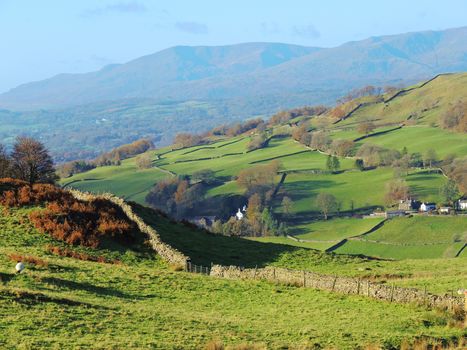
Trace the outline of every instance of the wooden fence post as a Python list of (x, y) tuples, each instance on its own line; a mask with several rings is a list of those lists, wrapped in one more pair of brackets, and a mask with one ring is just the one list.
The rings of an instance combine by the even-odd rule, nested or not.
[(358, 278), (357, 281), (357, 293), (356, 293), (358, 296), (360, 289), (360, 278)]
[(335, 276), (334, 279), (331, 291), (334, 291), (335, 285), (337, 280), (337, 276)]
[(303, 270), (303, 287), (306, 287), (306, 272), (307, 271)]

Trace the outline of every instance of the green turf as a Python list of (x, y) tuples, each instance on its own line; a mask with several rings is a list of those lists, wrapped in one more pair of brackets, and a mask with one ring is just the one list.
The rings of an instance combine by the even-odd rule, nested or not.
[[(351, 204), (352, 200), (355, 209), (359, 209), (371, 207), (381, 207), (385, 206), (384, 197), (386, 191), (385, 186), (388, 181), (392, 180), (394, 176), (392, 168), (379, 168), (378, 169), (361, 172), (356, 170), (333, 175), (317, 174), (291, 174), (287, 176), (283, 187), (285, 192), (291, 197), (294, 202), (293, 212), (298, 216), (297, 220), (303, 220), (304, 215), (308, 217), (314, 213), (316, 214), (319, 210), (315, 200), (316, 196), (321, 192), (325, 192), (334, 195), (341, 204), (341, 210), (347, 211), (351, 209)], [(440, 201), (439, 193), (439, 189), (446, 180), (442, 175), (423, 171), (414, 171), (407, 178), (412, 194), (416, 197), (426, 201)], [(296, 218), (291, 218), (292, 222)]]
[[(272, 349), (316, 346), (349, 349), (370, 344), (381, 344), (397, 347), (403, 339), (411, 339), (419, 335), (447, 339), (460, 337), (465, 333), (460, 329), (446, 326), (449, 316), (436, 311), (428, 311), (413, 306), (392, 304), (354, 296), (347, 296), (300, 288), (257, 282), (225, 280), (167, 270), (165, 264), (147, 253), (128, 250), (124, 252), (92, 251), (97, 254), (112, 254), (120, 258), (121, 264), (105, 264), (58, 257), (47, 253), (45, 248), (47, 244), (60, 244), (30, 228), (25, 217), (27, 210), (20, 210), (0, 217), (0, 271), (2, 278), (0, 289), (0, 347), (7, 349), (73, 349), (77, 348), (110, 349), (126, 348), (199, 349), (212, 340), (220, 340), (227, 345), (260, 344)], [(46, 260), (49, 265), (42, 267), (29, 265), (21, 275), (14, 275), (12, 271), (14, 263), (6, 256), (11, 253), (27, 254)]]
[(313, 222), (305, 226), (299, 227), (307, 230), (309, 232), (295, 236), (300, 239), (307, 240), (334, 241), (339, 241), (346, 238), (362, 234), (368, 231), (372, 228), (380, 223), (383, 220), (379, 218), (364, 219), (341, 218), (325, 221), (319, 221)]
[(422, 245), (394, 245), (364, 241), (353, 241), (353, 240), (346, 243), (335, 251), (336, 253), (343, 254), (361, 254), (369, 256), (392, 259), (424, 259), (448, 257), (454, 257), (456, 254), (465, 243), (454, 243)]
[(367, 138), (359, 142), (359, 144), (368, 143), (375, 144), (386, 148), (395, 149), (401, 151), (405, 146), (409, 153), (419, 153), (423, 155), (430, 148), (436, 151), (437, 155), (441, 158), (449, 154), (453, 154), (460, 156), (467, 154), (467, 136), (464, 134), (447, 131), (439, 128), (435, 128), (427, 126), (409, 126), (396, 130), (389, 133)]
[(442, 216), (415, 216), (411, 218), (395, 218), (388, 221), (379, 229), (365, 237), (365, 239), (377, 241), (393, 243), (410, 244), (450, 243), (457, 241), (467, 241), (467, 217), (463, 216), (446, 217)]

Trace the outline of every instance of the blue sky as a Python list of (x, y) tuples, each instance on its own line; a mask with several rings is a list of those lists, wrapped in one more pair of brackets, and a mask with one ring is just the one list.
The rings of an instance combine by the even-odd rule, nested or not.
[(0, 93), (25, 82), (47, 78), (59, 73), (78, 73), (96, 70), (109, 63), (120, 63), (176, 45), (218, 45), (257, 41), (284, 42), (312, 46), (331, 47), (350, 41), (363, 39), (372, 36), (423, 30), (437, 30), (467, 25), (467, 0), (393, 0), (389, 2), (371, 0), (322, 0), (318, 1), (292, 0), (230, 0), (157, 0), (104, 0), (0, 0)]

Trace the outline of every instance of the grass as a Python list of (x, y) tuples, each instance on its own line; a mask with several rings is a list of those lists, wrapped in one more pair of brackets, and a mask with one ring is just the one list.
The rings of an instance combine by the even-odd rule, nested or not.
[[(318, 214), (319, 208), (314, 201), (319, 192), (326, 192), (334, 195), (341, 204), (341, 211), (351, 210), (352, 202), (355, 210), (373, 207), (381, 207), (385, 205), (384, 199), (386, 183), (393, 178), (393, 170), (389, 168), (378, 168), (362, 172), (356, 170), (333, 175), (317, 174), (291, 174), (287, 176), (283, 188), (286, 193), (291, 197), (294, 202), (293, 212), (295, 216), (291, 220), (295, 225), (309, 222), (309, 215)], [(442, 175), (423, 171), (414, 171), (407, 178), (412, 194), (420, 199), (438, 202), (440, 200), (439, 193), (439, 188), (446, 180)]]
[(334, 241), (339, 241), (346, 238), (362, 234), (368, 231), (382, 221), (380, 218), (372, 219), (339, 218), (326, 221), (317, 221), (310, 224), (306, 225), (307, 233), (296, 236), (297, 238), (307, 240)]
[[(29, 209), (20, 209), (0, 217), (0, 271), (2, 278), (0, 286), (0, 347), (7, 349), (56, 349), (89, 348), (97, 349), (126, 348), (201, 349), (211, 340), (219, 340), (228, 345), (252, 343), (261, 344), (271, 349), (290, 347), (333, 347), (348, 349), (375, 343), (390, 347), (398, 346), (403, 339), (412, 339), (419, 335), (445, 339), (454, 339), (465, 335), (465, 331), (447, 326), (450, 317), (437, 311), (429, 311), (413, 306), (386, 303), (355, 296), (347, 296), (262, 282), (225, 280), (171, 271), (156, 256), (151, 256), (145, 247), (136, 252), (131, 246), (125, 252), (91, 251), (95, 254), (117, 254), (122, 263), (117, 265), (91, 262), (59, 257), (47, 253), (46, 245), (60, 243), (38, 233), (28, 224), (26, 216)], [(12, 271), (14, 264), (6, 255), (13, 252), (32, 255), (48, 261), (48, 266), (28, 266), (21, 275), (14, 275)]]
[(467, 154), (467, 138), (464, 134), (452, 132), (437, 128), (419, 125), (417, 126), (407, 126), (389, 133), (367, 138), (360, 141), (357, 144), (369, 143), (378, 145), (386, 148), (395, 149), (401, 151), (405, 146), (410, 153), (416, 153), (425, 154), (428, 149), (434, 149), (439, 157), (442, 158), (449, 154), (460, 156)]
[(140, 170), (136, 166), (134, 158), (124, 160), (120, 166), (111, 166), (99, 167), (88, 172), (82, 173), (66, 179), (61, 179), (61, 184), (81, 190), (98, 193), (109, 192), (126, 199), (135, 201), (144, 204), (146, 195), (156, 182), (168, 176), (167, 174), (155, 168)]
[(251, 238), (247, 239), (223, 236), (190, 229), (180, 224), (175, 225), (167, 219), (157, 217), (148, 209), (139, 206), (135, 208), (141, 216), (158, 231), (163, 240), (191, 257), (193, 263), (208, 266), (212, 263), (226, 265), (238, 265), (246, 267), (260, 267), (270, 265), (295, 269), (314, 271), (319, 273), (366, 277), (378, 281), (385, 281), (391, 275), (391, 283), (407, 286), (424, 288), (426, 284), (428, 290), (440, 294), (449, 293), (462, 287), (467, 289), (467, 271), (465, 267), (467, 257), (435, 259), (409, 259), (397, 261), (388, 261), (374, 260), (363, 257), (326, 253), (312, 248), (324, 248), (316, 243), (299, 243), (283, 237)]
[(368, 256), (391, 259), (433, 259), (447, 257), (454, 257), (457, 252), (461, 249), (464, 243), (446, 243), (427, 245), (391, 245), (379, 243), (363, 241), (349, 241), (334, 251), (337, 253), (342, 254), (362, 254)]
[(350, 254), (362, 254), (382, 258), (401, 259), (452, 258), (456, 256), (467, 240), (467, 218), (462, 216), (456, 217), (432, 217), (416, 216), (411, 218), (394, 218), (385, 223), (382, 227), (357, 241), (351, 239), (334, 251), (337, 253)]
[(441, 242), (446, 243), (451, 243), (455, 241), (463, 241), (467, 240), (467, 217), (463, 216), (448, 217), (442, 216), (433, 216), (429, 217), (423, 216), (415, 216), (410, 218), (395, 218), (388, 221), (379, 229), (365, 237), (365, 239), (391, 243), (410, 244), (422, 244), (437, 243)]

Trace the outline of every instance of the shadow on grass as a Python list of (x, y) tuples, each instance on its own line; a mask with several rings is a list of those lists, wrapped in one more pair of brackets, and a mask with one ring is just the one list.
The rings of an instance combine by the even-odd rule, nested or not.
[(110, 310), (111, 308), (105, 306), (88, 303), (65, 298), (61, 298), (49, 296), (45, 294), (40, 293), (16, 290), (15, 291), (3, 290), (0, 294), (0, 301), (15, 302), (21, 304), (30, 306), (39, 305), (45, 303), (51, 303), (59, 305), (74, 306), (88, 307), (98, 309)]
[(109, 287), (104, 287), (98, 286), (85, 282), (77, 282), (59, 278), (53, 277), (42, 278), (43, 282), (72, 290), (80, 290), (95, 294), (102, 296), (109, 296), (127, 299), (135, 299), (135, 296), (119, 290)]
[[(163, 241), (187, 255), (190, 256), (193, 263), (208, 266), (212, 263), (226, 265), (234, 265), (246, 267), (263, 267), (278, 260), (282, 254), (296, 251), (302, 248), (285, 245), (259, 242), (236, 237), (229, 237), (213, 234), (206, 231), (197, 229), (180, 224), (160, 216), (152, 210), (132, 203), (135, 212), (142, 217), (144, 221), (156, 229)], [(321, 254), (317, 250), (315, 254)], [(314, 251), (310, 249), (310, 253)]]

